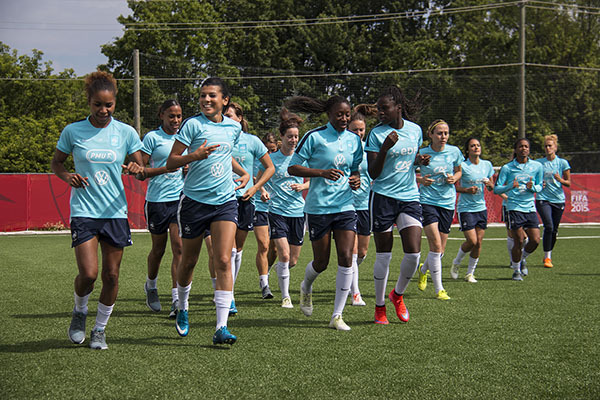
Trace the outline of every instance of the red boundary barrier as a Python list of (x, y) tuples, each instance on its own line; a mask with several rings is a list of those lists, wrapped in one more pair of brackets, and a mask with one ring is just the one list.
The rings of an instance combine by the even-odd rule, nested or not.
[[(54, 225), (62, 224), (69, 228), (69, 209), (70, 189), (68, 185), (53, 174), (0, 174), (0, 232), (34, 230)], [(566, 204), (562, 222), (573, 223), (600, 222), (600, 174), (572, 174), (572, 186), (565, 190)], [(122, 175), (128, 203), (128, 216), (130, 227), (136, 229), (146, 228), (144, 213), (144, 204), (147, 182), (140, 182), (131, 176)], [(501, 201), (500, 197), (486, 191), (486, 199), (488, 207), (488, 216), (489, 222), (501, 222)]]

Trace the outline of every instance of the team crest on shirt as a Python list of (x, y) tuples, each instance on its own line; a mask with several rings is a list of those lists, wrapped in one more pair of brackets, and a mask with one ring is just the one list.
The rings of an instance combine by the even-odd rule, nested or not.
[(97, 171), (94, 175), (94, 179), (98, 185), (103, 186), (107, 184), (110, 180), (110, 178), (107, 172), (102, 170), (101, 171)]
[(120, 144), (120, 136), (118, 135), (112, 135), (110, 138), (110, 145), (113, 147), (118, 147)]
[(240, 144), (239, 147), (239, 151), (243, 153), (247, 152), (247, 144)]
[(223, 164), (219, 163), (217, 163), (212, 166), (211, 167), (211, 172), (212, 176), (217, 177), (217, 178), (223, 176), (224, 172), (225, 172)]

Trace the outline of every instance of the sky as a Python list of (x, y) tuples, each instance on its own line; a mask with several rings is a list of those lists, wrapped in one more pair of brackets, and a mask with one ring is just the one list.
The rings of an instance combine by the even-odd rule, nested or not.
[(119, 15), (129, 15), (131, 10), (127, 7), (127, 0), (0, 0), (0, 41), (12, 49), (16, 49), (19, 55), (31, 55), (33, 48), (44, 52), (43, 61), (52, 61), (52, 66), (57, 73), (71, 67), (79, 77), (96, 70), (97, 65), (107, 63), (107, 59), (101, 52), (101, 45), (112, 42), (115, 38), (123, 36), (123, 26), (116, 21)]

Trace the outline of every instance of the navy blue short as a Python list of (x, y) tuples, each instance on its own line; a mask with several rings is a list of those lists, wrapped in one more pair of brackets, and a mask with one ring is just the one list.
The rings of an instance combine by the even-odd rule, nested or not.
[(436, 222), (438, 223), (438, 228), (439, 232), (448, 234), (451, 230), (451, 226), (454, 215), (454, 210), (450, 210), (445, 208), (440, 207), (426, 204), (422, 204), (423, 216), (423, 226), (426, 226)]
[(204, 235), (206, 230), (210, 228), (211, 223), (217, 221), (230, 221), (237, 224), (237, 213), (238, 205), (236, 200), (232, 200), (220, 205), (213, 205), (197, 202), (184, 195), (180, 200), (178, 212), (178, 217), (179, 233), (182, 238), (191, 239)]
[(253, 223), (255, 210), (255, 206), (251, 200), (244, 201), (240, 198), (237, 199), (238, 213), (238, 221), (237, 226), (239, 230), (249, 231), (253, 230)]
[(501, 219), (505, 224), (506, 228), (509, 229), (508, 220), (509, 220), (508, 215), (508, 210), (507, 210), (505, 205), (502, 205)]
[(73, 217), (70, 222), (72, 242), (72, 247), (75, 247), (97, 236), (99, 241), (103, 241), (114, 247), (123, 248), (132, 245), (131, 235), (128, 220), (123, 218), (101, 219), (81, 217)]
[(508, 229), (512, 230), (516, 230), (520, 228), (528, 229), (531, 228), (539, 228), (539, 221), (536, 212), (522, 212), (514, 210), (508, 210)]
[(262, 226), (268, 226), (269, 222), (268, 217), (268, 212), (259, 211), (255, 211), (254, 215), (253, 224), (255, 227)]
[(371, 192), (370, 205), (373, 232), (388, 232), (393, 225), (400, 214), (404, 213), (414, 218), (419, 221), (422, 221), (422, 208), (420, 203), (416, 201), (409, 202), (405, 202), (379, 194), (380, 193)]
[(146, 200), (144, 210), (148, 230), (153, 234), (159, 235), (167, 233), (170, 224), (177, 224), (177, 209), (180, 201), (160, 202), (147, 202)]
[(311, 241), (315, 241), (320, 239), (333, 230), (344, 230), (356, 232), (357, 219), (356, 212), (352, 210), (353, 211), (347, 211), (330, 214), (306, 214), (307, 216), (309, 231), (309, 236)]
[(211, 236), (211, 232), (210, 229), (206, 229), (204, 233), (204, 238), (206, 238), (210, 236)]
[(300, 246), (303, 244), (304, 234), (305, 217), (288, 217), (270, 213), (268, 213), (268, 217), (270, 229), (270, 239), (286, 238), (290, 245)]
[(371, 236), (371, 221), (370, 214), (369, 210), (356, 210), (357, 220), (357, 234), (363, 236)]
[(459, 213), (458, 218), (461, 231), (466, 231), (471, 230), (477, 228), (483, 229), (487, 229), (487, 210), (477, 212), (463, 212)]

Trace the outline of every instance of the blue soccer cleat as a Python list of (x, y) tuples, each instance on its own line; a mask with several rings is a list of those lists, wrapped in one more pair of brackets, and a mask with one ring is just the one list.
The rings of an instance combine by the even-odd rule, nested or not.
[(178, 334), (183, 337), (187, 336), (189, 332), (188, 310), (180, 310), (177, 312), (176, 319), (176, 329)]
[(237, 337), (229, 332), (226, 326), (223, 326), (218, 329), (217, 330), (213, 336), (213, 343), (214, 345), (221, 344), (227, 344), (232, 345), (237, 341)]
[(232, 298), (232, 300), (229, 311), (229, 315), (234, 315), (238, 313), (238, 311), (235, 304), (235, 302)]

